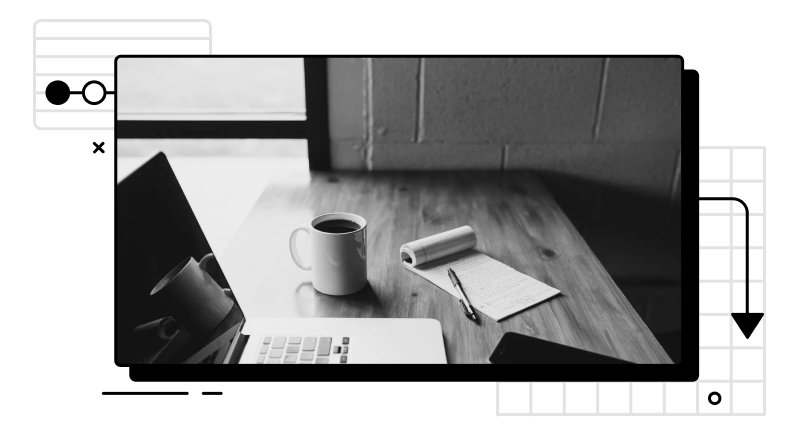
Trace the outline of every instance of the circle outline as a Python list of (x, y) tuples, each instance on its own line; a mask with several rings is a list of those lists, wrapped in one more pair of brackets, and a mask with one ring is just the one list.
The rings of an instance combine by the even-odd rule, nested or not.
[[(102, 103), (105, 99), (108, 93), (103, 83), (97, 80), (91, 80), (84, 85), (82, 89), (81, 94), (85, 102), (90, 105), (98, 105)], [(86, 91), (88, 87), (93, 84), (96, 84), (100, 86), (103, 92), (102, 96), (99, 100), (95, 102), (91, 101), (87, 98)]]
[[(711, 391), (713, 392), (710, 392), (707, 398), (707, 399), (710, 404), (715, 406), (721, 403), (722, 399), (722, 398), (721, 394), (716, 391)], [(717, 401), (716, 402), (712, 401), (712, 396), (716, 396), (717, 397)]]

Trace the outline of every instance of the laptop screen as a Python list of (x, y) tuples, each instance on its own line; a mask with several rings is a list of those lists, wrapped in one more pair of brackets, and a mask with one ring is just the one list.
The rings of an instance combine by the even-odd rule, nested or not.
[(115, 362), (119, 365), (197, 362), (221, 362), (228, 348), (207, 347), (244, 320), (244, 316), (229, 287), (228, 283), (165, 155), (159, 152), (117, 185), (115, 203)]

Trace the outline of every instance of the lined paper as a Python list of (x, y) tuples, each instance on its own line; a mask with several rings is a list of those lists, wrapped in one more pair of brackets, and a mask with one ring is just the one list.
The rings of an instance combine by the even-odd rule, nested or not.
[(401, 246), (401, 260), (405, 268), (419, 275), (453, 296), (460, 298), (447, 274), (447, 268), (452, 268), (458, 276), (471, 303), (476, 309), (495, 320), (499, 321), (557, 295), (560, 291), (514, 269), (474, 249), (477, 243), (477, 239), (471, 227), (465, 226), (459, 228), (409, 243)]

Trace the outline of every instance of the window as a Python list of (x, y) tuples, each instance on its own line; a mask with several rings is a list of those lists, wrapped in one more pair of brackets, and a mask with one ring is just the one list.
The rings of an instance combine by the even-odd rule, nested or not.
[(281, 58), (257, 56), (122, 56), (117, 59), (115, 75), (117, 95), (116, 106), (115, 134), (118, 140), (118, 154), (144, 153), (168, 148), (180, 154), (199, 155), (228, 154), (235, 150), (240, 153), (260, 155), (293, 156), (306, 152), (311, 170), (330, 168), (328, 141), (326, 58)]

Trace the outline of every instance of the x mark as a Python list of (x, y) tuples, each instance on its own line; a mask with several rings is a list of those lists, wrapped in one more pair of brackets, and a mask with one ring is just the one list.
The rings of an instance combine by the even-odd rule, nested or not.
[(101, 148), (104, 146), (104, 142), (102, 142), (99, 144), (98, 144), (95, 142), (93, 142), (93, 144), (95, 147), (95, 148), (92, 153), (97, 153), (99, 150), (101, 153), (105, 153), (105, 151)]

